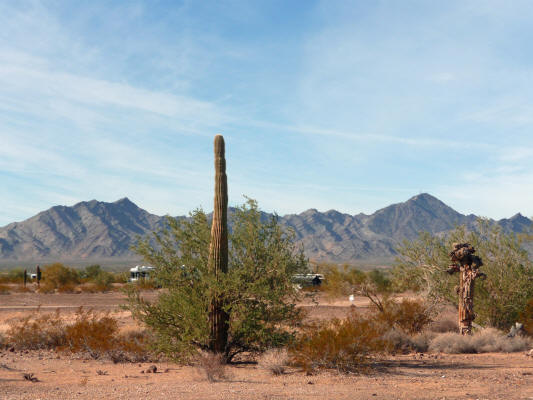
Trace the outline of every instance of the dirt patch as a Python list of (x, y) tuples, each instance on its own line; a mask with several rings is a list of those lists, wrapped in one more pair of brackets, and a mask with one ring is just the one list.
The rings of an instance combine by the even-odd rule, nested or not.
[[(102, 398), (125, 399), (253, 399), (445, 399), (524, 399), (533, 398), (533, 362), (523, 354), (495, 354), (422, 357), (414, 355), (391, 358), (377, 365), (378, 371), (370, 375), (341, 375), (334, 373), (327, 373), (311, 376), (289, 369), (285, 375), (275, 376), (255, 365), (230, 366), (227, 381), (210, 383), (193, 367), (180, 367), (173, 364), (157, 363), (157, 373), (148, 374), (144, 372), (152, 364), (114, 364), (110, 362), (80, 360), (62, 356), (59, 360), (54, 352), (35, 352), (21, 354), (5, 351), (0, 354), (0, 399), (97, 399)], [(33, 382), (23, 378), (24, 373), (32, 373), (39, 381)]]

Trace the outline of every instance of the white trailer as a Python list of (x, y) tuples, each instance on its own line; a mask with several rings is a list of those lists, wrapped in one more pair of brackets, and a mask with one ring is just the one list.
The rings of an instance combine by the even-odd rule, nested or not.
[(150, 277), (150, 273), (155, 270), (155, 268), (151, 266), (145, 266), (143, 265), (141, 266), (138, 265), (130, 269), (130, 276), (129, 281), (131, 282), (135, 282), (141, 279), (149, 279)]

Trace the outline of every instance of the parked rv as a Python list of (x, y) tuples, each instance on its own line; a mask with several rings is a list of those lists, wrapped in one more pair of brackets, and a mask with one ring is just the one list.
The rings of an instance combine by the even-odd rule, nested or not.
[(155, 268), (151, 266), (145, 266), (143, 265), (141, 266), (138, 265), (130, 269), (130, 278), (127, 280), (130, 282), (135, 282), (141, 279), (149, 279), (150, 277), (150, 273), (155, 270)]

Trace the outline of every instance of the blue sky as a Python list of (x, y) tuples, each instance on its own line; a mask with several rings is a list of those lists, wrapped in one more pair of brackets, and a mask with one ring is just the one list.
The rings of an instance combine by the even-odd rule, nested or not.
[(56, 204), (70, 205), (85, 200), (114, 201), (125, 196), (152, 213), (179, 215), (199, 206), (211, 210), (213, 183), (212, 139), (221, 132), (226, 139), (230, 204), (241, 204), (243, 194), (258, 200), (261, 208), (281, 214), (301, 212), (309, 208), (333, 209), (352, 214), (369, 212), (427, 191), (461, 212), (500, 218), (516, 214), (533, 215), (533, 2), (529, 1), (294, 1), (0, 1), (0, 225), (25, 219)]

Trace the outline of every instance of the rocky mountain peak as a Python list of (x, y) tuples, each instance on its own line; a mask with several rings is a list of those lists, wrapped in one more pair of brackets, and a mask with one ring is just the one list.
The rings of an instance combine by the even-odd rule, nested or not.
[[(94, 200), (78, 203), (73, 206), (56, 206), (24, 221), (10, 224), (0, 229), (0, 260), (41, 260), (109, 258), (119, 259), (133, 256), (131, 246), (137, 238), (158, 230), (165, 222), (165, 217), (150, 214), (125, 197), (111, 203)], [(421, 193), (404, 202), (385, 207), (369, 215), (363, 214), (351, 215), (332, 210), (321, 212), (316, 209), (310, 209), (301, 213), (279, 217), (279, 223), (294, 229), (298, 241), (303, 245), (308, 257), (316, 261), (349, 262), (379, 258), (393, 258), (397, 244), (405, 239), (415, 239), (423, 230), (434, 234), (447, 232), (457, 225), (474, 226), (476, 217), (472, 215), (462, 215), (428, 193)], [(496, 222), (506, 231), (525, 232), (531, 228), (532, 221), (518, 213), (513, 217)], [(262, 220), (267, 221), (273, 214), (261, 213)], [(235, 210), (229, 210), (230, 216)]]

